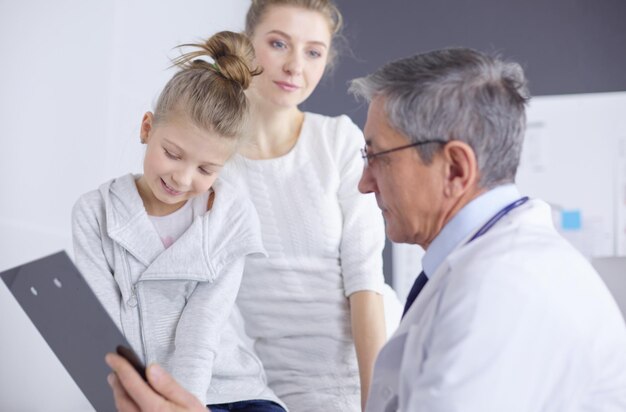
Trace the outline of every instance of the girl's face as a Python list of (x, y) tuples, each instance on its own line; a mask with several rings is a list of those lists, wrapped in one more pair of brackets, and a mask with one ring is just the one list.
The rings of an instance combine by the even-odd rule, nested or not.
[(255, 29), (252, 38), (256, 56), (256, 63), (264, 69), (263, 74), (254, 78), (250, 91), (251, 97), (260, 99), (277, 107), (295, 107), (308, 98), (318, 84), (324, 72), (330, 47), (331, 35), (328, 21), (321, 13), (292, 6), (271, 6)]
[(235, 144), (233, 139), (224, 138), (213, 132), (199, 128), (191, 121), (183, 116), (172, 116), (166, 121), (155, 124), (152, 113), (148, 112), (143, 117), (141, 129), (141, 139), (147, 146), (144, 161), (144, 174), (137, 182), (139, 192), (149, 215), (161, 216), (169, 214), (183, 206), (186, 201), (208, 191), (216, 179), (224, 164), (234, 154)]

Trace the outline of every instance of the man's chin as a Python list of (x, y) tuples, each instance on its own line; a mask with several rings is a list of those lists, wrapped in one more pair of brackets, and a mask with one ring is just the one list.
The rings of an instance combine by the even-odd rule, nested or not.
[(406, 237), (404, 233), (396, 228), (391, 224), (389, 224), (386, 220), (386, 234), (388, 239), (395, 243), (402, 243), (406, 242)]

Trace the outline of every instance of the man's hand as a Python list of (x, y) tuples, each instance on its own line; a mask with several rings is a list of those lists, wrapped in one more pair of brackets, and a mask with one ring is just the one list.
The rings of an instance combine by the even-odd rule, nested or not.
[(153, 364), (148, 367), (146, 373), (150, 386), (145, 382), (131, 365), (123, 358), (117, 354), (109, 353), (105, 358), (107, 364), (115, 371), (109, 375), (108, 381), (112, 389), (118, 411), (123, 412), (206, 412), (207, 408), (200, 403), (197, 398), (183, 388), (166, 372), (160, 366)]

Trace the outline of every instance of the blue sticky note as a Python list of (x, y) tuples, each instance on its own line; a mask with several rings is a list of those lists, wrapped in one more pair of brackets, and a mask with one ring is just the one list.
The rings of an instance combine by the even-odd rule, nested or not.
[(581, 212), (577, 209), (572, 210), (561, 210), (561, 228), (564, 230), (580, 230), (582, 226), (581, 217)]

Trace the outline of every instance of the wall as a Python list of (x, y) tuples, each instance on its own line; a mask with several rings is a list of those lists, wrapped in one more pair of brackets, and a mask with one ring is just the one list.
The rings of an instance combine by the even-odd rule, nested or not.
[[(156, 2), (144, 0), (89, 2), (74, 0), (45, 1), (28, 0), (21, 2), (0, 1), (0, 52), (2, 59), (0, 82), (0, 254), (0, 271), (60, 249), (71, 250), (70, 217), (71, 207), (79, 195), (95, 188), (106, 179), (132, 171), (140, 171), (143, 151), (138, 135), (140, 120), (172, 73), (168, 57), (177, 55), (171, 48), (182, 43), (197, 40), (221, 29), (241, 30), (249, 0), (187, 0), (179, 2)], [(0, 411), (89, 411), (87, 402), (0, 281)]]
[(325, 79), (322, 85), (306, 103), (307, 108), (329, 114), (349, 113), (360, 124), (364, 124), (366, 109), (346, 93), (348, 80), (371, 72), (387, 62), (413, 54), (439, 48), (455, 46), (470, 47), (490, 53), (499, 53), (506, 58), (520, 62), (526, 70), (533, 95), (545, 95), (626, 91), (626, 77), (623, 70), (626, 65), (626, 55), (623, 51), (626, 43), (626, 3), (622, 0), (553, 0), (548, 2), (539, 0), (520, 1), (516, 0), (432, 0), (410, 1), (402, 0), (368, 1), (365, 8), (363, 2), (351, 0), (336, 0), (345, 17), (345, 32), (349, 45), (342, 54), (337, 69), (332, 77)]
[(527, 111), (528, 127), (516, 180), (521, 191), (531, 196), (543, 199), (552, 206), (555, 225), (560, 232), (589, 259), (597, 257), (626, 256), (625, 252), (621, 246), (624, 242), (625, 231), (621, 216), (625, 215), (626, 174), (624, 168), (623, 146), (626, 141), (626, 92), (575, 94), (556, 96), (542, 96), (532, 99)]

